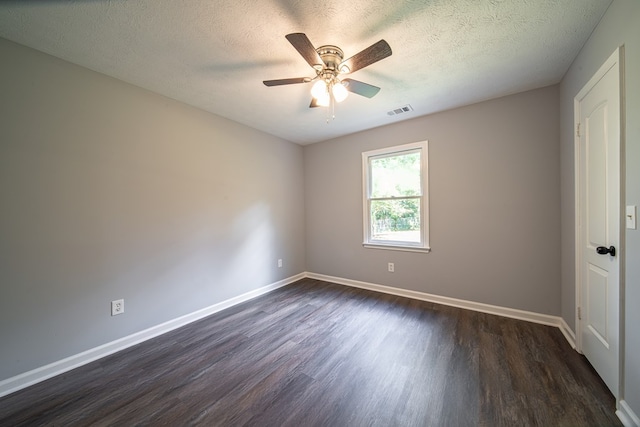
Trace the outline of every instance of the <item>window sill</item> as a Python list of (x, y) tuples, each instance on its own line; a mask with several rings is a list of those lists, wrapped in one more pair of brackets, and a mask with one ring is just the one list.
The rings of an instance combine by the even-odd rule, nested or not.
[(404, 246), (388, 244), (381, 244), (363, 243), (363, 248), (375, 249), (379, 249), (400, 251), (413, 252), (428, 253), (431, 251), (431, 247), (422, 247)]

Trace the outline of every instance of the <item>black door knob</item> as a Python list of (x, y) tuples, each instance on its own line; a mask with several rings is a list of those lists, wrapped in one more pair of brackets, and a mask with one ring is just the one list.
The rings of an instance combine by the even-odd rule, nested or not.
[(614, 256), (615, 256), (616, 252), (616, 250), (614, 246), (610, 246), (609, 248), (602, 246), (600, 246), (596, 248), (596, 252), (601, 255), (611, 254), (609, 255)]

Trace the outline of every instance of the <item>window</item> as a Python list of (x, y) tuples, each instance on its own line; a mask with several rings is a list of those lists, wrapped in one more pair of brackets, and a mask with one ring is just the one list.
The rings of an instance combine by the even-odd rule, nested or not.
[(429, 251), (428, 234), (428, 146), (427, 141), (415, 143), (362, 153), (363, 172), (364, 246), (368, 247), (415, 251)]

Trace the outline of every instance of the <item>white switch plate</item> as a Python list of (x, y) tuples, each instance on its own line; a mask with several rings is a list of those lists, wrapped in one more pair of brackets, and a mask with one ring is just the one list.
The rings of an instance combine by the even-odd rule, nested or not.
[(390, 263), (392, 262), (388, 263), (388, 270), (389, 272), (393, 272), (395, 271), (395, 267), (394, 263)]
[(636, 211), (636, 206), (634, 205), (629, 205), (631, 206), (626, 206), (626, 212), (625, 216), (626, 220), (626, 228), (629, 229), (634, 229), (634, 231), (637, 227), (636, 216), (637, 218)]
[(283, 263), (282, 259), (278, 259), (277, 266), (278, 264), (278, 268), (282, 268), (283, 264)]

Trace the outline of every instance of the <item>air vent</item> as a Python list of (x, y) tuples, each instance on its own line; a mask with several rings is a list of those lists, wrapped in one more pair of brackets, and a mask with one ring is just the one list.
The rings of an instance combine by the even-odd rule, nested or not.
[(408, 104), (406, 105), (389, 111), (386, 113), (390, 116), (392, 116), (405, 113), (412, 111), (413, 111), (413, 108)]

